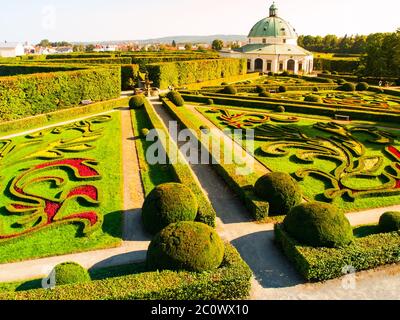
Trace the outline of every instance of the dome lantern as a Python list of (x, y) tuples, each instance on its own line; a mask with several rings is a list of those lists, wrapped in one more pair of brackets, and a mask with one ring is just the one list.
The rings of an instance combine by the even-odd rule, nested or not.
[(277, 17), (278, 10), (275, 4), (275, 3), (274, 1), (269, 10), (270, 12), (270, 17)]

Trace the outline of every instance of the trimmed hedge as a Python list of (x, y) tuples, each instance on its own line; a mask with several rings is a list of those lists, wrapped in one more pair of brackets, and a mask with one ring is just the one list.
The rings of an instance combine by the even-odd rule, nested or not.
[(229, 85), (227, 86), (223, 89), (222, 93), (226, 94), (235, 95), (237, 94), (237, 90), (233, 85)]
[(356, 238), (353, 243), (349, 246), (341, 248), (314, 248), (301, 245), (297, 241), (291, 238), (280, 223), (275, 226), (275, 241), (303, 277), (310, 281), (325, 281), (343, 276), (349, 265), (357, 271), (372, 269), (387, 264), (398, 263), (400, 259), (400, 232), (376, 234), (361, 238)]
[(151, 64), (147, 65), (147, 69), (149, 73), (149, 78), (153, 81), (155, 86), (164, 89), (171, 85), (175, 87), (193, 83), (240, 75), (247, 73), (247, 63), (245, 59), (212, 59), (210, 60), (200, 60)]
[(181, 95), (178, 91), (170, 91), (169, 93), (168, 91), (167, 98), (170, 100), (176, 105), (180, 107), (183, 106), (184, 106), (185, 102)]
[(121, 65), (121, 87), (124, 91), (133, 89), (133, 86), (137, 85), (137, 82), (139, 74), (139, 66), (135, 64), (129, 64), (127, 65)]
[[(259, 176), (255, 172), (248, 175), (241, 175), (237, 173), (238, 166), (235, 164), (229, 164), (221, 163), (218, 159), (214, 159), (211, 163), (216, 172), (218, 173), (231, 188), (235, 192), (239, 195), (241, 199), (251, 213), (255, 220), (260, 221), (265, 219), (269, 214), (269, 203), (259, 198), (255, 193), (253, 189), (248, 187), (255, 184)], [(175, 106), (169, 99), (162, 98), (163, 105), (174, 119), (184, 128), (193, 130), (201, 137), (201, 130), (186, 117), (180, 113), (179, 108)], [(203, 144), (200, 140), (200, 142), (204, 148), (209, 151), (209, 145)]]
[(341, 88), (341, 90), (351, 92), (356, 90), (356, 86), (352, 83), (346, 82), (348, 83), (344, 83)]
[(119, 67), (110, 67), (108, 68), (94, 68), (85, 70), (40, 74), (6, 77), (0, 77), (0, 120), (4, 121), (13, 120), (36, 115), (47, 113), (61, 109), (79, 105), (82, 100), (102, 101), (120, 97), (121, 89), (121, 72)]
[(252, 273), (248, 265), (243, 261), (235, 248), (226, 243), (224, 259), (219, 269), (209, 272), (197, 273), (184, 271), (178, 272), (169, 271), (155, 272), (150, 272), (89, 282), (89, 283), (64, 286), (49, 290), (41, 289), (19, 292), (0, 293), (0, 300), (222, 300), (245, 299), (250, 295)]
[(303, 244), (315, 247), (327, 247), (332, 248), (345, 246), (350, 244), (353, 240), (353, 232), (350, 223), (344, 214), (337, 208), (330, 204), (319, 202), (311, 202), (299, 205), (291, 209), (284, 221), (283, 224), (287, 232), (298, 241)]
[(178, 155), (178, 159), (171, 164), (176, 177), (176, 181), (185, 185), (190, 188), (192, 192), (196, 195), (199, 207), (198, 214), (196, 218), (196, 221), (204, 223), (212, 227), (216, 227), (216, 213), (211, 204), (207, 196), (201, 186), (196, 176), (191, 169), (189, 165), (180, 152), (176, 144), (172, 141), (167, 129), (162, 121), (155, 111), (153, 107), (148, 100), (145, 100), (144, 106), (150, 121), (155, 129), (163, 131), (166, 137), (165, 141), (160, 140), (163, 145), (164, 150), (168, 150), (167, 155), (171, 154), (175, 156)]
[(315, 95), (307, 95), (304, 99), (305, 103), (306, 102), (323, 103), (322, 97)]
[(77, 64), (96, 65), (101, 64), (112, 65), (116, 64), (117, 65), (127, 65), (132, 64), (132, 59), (127, 57), (123, 58), (110, 58), (106, 57), (108, 58), (87, 58), (65, 59), (54, 59), (46, 60), (46, 63), (56, 63), (61, 65), (64, 64)]
[(55, 282), (56, 286), (69, 285), (67, 284), (83, 283), (90, 282), (91, 278), (88, 271), (80, 265), (74, 262), (66, 262), (57, 265), (53, 270), (55, 277)]
[(383, 232), (390, 232), (399, 231), (400, 229), (400, 212), (385, 212), (381, 217), (379, 223), (380, 230)]
[(158, 234), (154, 238), (149, 247), (147, 255), (147, 265), (150, 270), (183, 270), (199, 272), (209, 271), (217, 269), (221, 265), (224, 255), (224, 243), (214, 229), (202, 223), (196, 222), (179, 222), (169, 225)]
[(336, 71), (340, 73), (353, 73), (359, 67), (360, 63), (360, 61), (356, 59), (351, 60), (347, 59), (332, 59), (314, 58), (314, 69), (317, 70), (323, 70)]
[(268, 201), (269, 205), (269, 211), (270, 215), (287, 215), (291, 209), (302, 202), (302, 194), (301, 189), (298, 184), (289, 174), (280, 172), (272, 172), (258, 179), (254, 188), (257, 195), (262, 199)]
[[(297, 101), (293, 102), (285, 102), (284, 106), (287, 112), (320, 115), (334, 118), (338, 114), (349, 117), (354, 120), (378, 121), (396, 123), (400, 123), (400, 114), (385, 112), (382, 110), (377, 110), (373, 109), (341, 106), (339, 110), (334, 106), (327, 104), (314, 104), (306, 103), (302, 104)], [(201, 96), (182, 93), (182, 95), (186, 101), (205, 103), (207, 99), (213, 99), (215, 105), (254, 108), (252, 109), (270, 110), (274, 110), (280, 105), (282, 105), (282, 101), (274, 100), (273, 99), (244, 97), (239, 96), (231, 97), (223, 96), (215, 94), (204, 94)]]
[(0, 65), (0, 77), (9, 76), (24, 75), (42, 73), (59, 72), (72, 71), (81, 70), (85, 68), (81, 68), (72, 66), (70, 66), (36, 65)]
[(152, 190), (145, 200), (142, 211), (142, 218), (145, 228), (149, 233), (154, 234), (159, 232), (170, 224), (182, 221), (195, 221), (198, 211), (198, 203), (196, 197), (189, 188), (182, 184), (174, 183), (167, 183), (158, 186)]
[(356, 85), (356, 90), (359, 91), (365, 91), (369, 89), (369, 84), (365, 82), (361, 82)]

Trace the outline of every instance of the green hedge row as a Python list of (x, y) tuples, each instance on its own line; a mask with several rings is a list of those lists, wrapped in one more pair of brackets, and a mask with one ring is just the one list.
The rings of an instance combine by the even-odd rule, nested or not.
[(22, 65), (18, 64), (16, 65), (0, 65), (0, 77), (7, 76), (25, 75), (29, 74), (44, 73), (56, 72), (80, 70), (84, 68), (81, 68), (73, 66), (66, 66), (38, 65)]
[(99, 102), (88, 105), (75, 107), (68, 109), (64, 109), (49, 113), (21, 119), (17, 120), (4, 122), (0, 123), (0, 133), (8, 134), (13, 132), (17, 132), (23, 130), (29, 130), (49, 125), (56, 122), (64, 121), (89, 115), (104, 112), (119, 107), (127, 106), (130, 98), (119, 98), (116, 99)]
[[(269, 204), (256, 196), (253, 187), (259, 177), (256, 173), (254, 173), (247, 175), (239, 175), (237, 172), (238, 166), (235, 164), (229, 164), (221, 163), (220, 159), (214, 159), (212, 165), (215, 170), (231, 188), (235, 192), (239, 195), (242, 201), (243, 201), (255, 220), (260, 221), (268, 217), (269, 211)], [(174, 105), (171, 101), (166, 98), (162, 98), (163, 105), (166, 108), (173, 118), (177, 120), (182, 127), (193, 130), (197, 135), (198, 137), (201, 136), (201, 130), (192, 123), (186, 116), (179, 112), (179, 108)], [(201, 145), (210, 153), (209, 146), (204, 144), (200, 141)]]
[(331, 59), (315, 58), (314, 61), (314, 70), (321, 70), (336, 71), (342, 73), (351, 73), (355, 71), (359, 67), (360, 63), (360, 61), (355, 59), (354, 60), (342, 59)]
[(179, 182), (190, 188), (197, 198), (199, 206), (199, 212), (196, 221), (202, 222), (211, 226), (212, 227), (216, 227), (216, 213), (211, 204), (208, 198), (190, 167), (184, 159), (175, 143), (171, 143), (172, 141), (167, 129), (164, 124), (155, 111), (150, 102), (146, 99), (145, 104), (145, 109), (150, 120), (153, 125), (153, 127), (164, 132), (166, 136), (165, 144), (163, 149), (167, 151), (167, 155), (178, 155), (178, 161), (171, 164), (177, 180)]
[(119, 65), (128, 64), (132, 64), (132, 59), (128, 57), (119, 57), (117, 58), (93, 58), (61, 59), (57, 59), (47, 60), (46, 63), (68, 64), (83, 64), (92, 65), (105, 64), (110, 65), (115, 64)]
[(0, 77), (0, 120), (4, 121), (13, 120), (36, 115), (47, 113), (61, 109), (79, 105), (82, 100), (102, 101), (120, 97), (121, 89), (121, 67), (108, 67), (106, 68), (93, 68), (85, 70), (39, 74), (5, 77)]
[(149, 78), (153, 81), (155, 86), (161, 89), (166, 89), (170, 85), (177, 87), (182, 85), (211, 80), (227, 77), (245, 74), (247, 73), (247, 63), (245, 59), (210, 59), (206, 60), (200, 60), (151, 64), (147, 65), (147, 69), (149, 73)]
[[(349, 82), (355, 82), (353, 83), (360, 82), (366, 82), (369, 84), (374, 85), (378, 85), (381, 80), (385, 83), (385, 81), (394, 82), (398, 79), (397, 78), (383, 77), (362, 77), (349, 74), (341, 74), (337, 75), (329, 74), (320, 74), (317, 76), (324, 78), (332, 79), (335, 80), (342, 79)], [(381, 88), (384, 89), (386, 88)]]
[(275, 225), (275, 241), (303, 277), (308, 280), (313, 281), (323, 281), (340, 277), (345, 275), (346, 267), (350, 266), (357, 271), (365, 270), (388, 264), (397, 263), (400, 261), (400, 232), (376, 234), (361, 238), (356, 238), (354, 243), (349, 246), (341, 248), (317, 248), (302, 246), (288, 235), (285, 231), (282, 225)]
[(130, 90), (132, 89), (131, 84), (134, 83), (136, 87), (138, 86), (139, 70), (139, 65), (135, 64), (129, 64), (127, 65), (121, 65), (121, 86), (122, 90)]
[(224, 260), (220, 268), (214, 271), (201, 273), (164, 271), (160, 272), (148, 272), (79, 284), (61, 286), (51, 290), (40, 289), (20, 292), (13, 292), (0, 294), (0, 300), (225, 300), (244, 299), (248, 297), (250, 293), (252, 272), (249, 267), (242, 259), (237, 251), (230, 244), (226, 244)]
[(325, 116), (333, 118), (337, 115), (348, 116), (353, 120), (360, 120), (377, 122), (378, 121), (384, 122), (399, 123), (400, 119), (400, 114), (391, 114), (360, 107), (345, 108), (345, 107), (336, 108), (330, 105), (326, 105), (323, 107), (309, 103), (308, 105), (301, 105), (296, 102), (278, 101), (280, 102), (261, 101), (259, 98), (258, 101), (247, 99), (240, 99), (237, 95), (233, 98), (223, 97), (218, 97), (212, 94), (208, 95), (192, 95), (183, 93), (182, 96), (186, 101), (191, 101), (201, 103), (207, 103), (208, 99), (213, 99), (214, 103), (219, 105), (241, 107), (274, 111), (279, 106), (284, 106), (287, 112)]
[[(330, 84), (325, 85), (321, 84), (311, 84), (309, 85), (289, 86), (285, 86), (288, 91), (313, 91), (314, 88), (318, 88), (320, 90), (337, 90), (341, 86)], [(257, 86), (253, 85), (235, 85), (235, 87), (239, 93), (257, 93)], [(226, 86), (213, 86), (211, 87), (203, 87), (202, 90), (198, 90), (200, 93), (204, 91), (205, 92), (213, 92), (217, 93), (222, 91)], [(263, 88), (268, 91), (273, 90), (278, 91), (280, 85), (262, 85)]]
[(46, 55), (46, 60), (63, 59), (87, 59), (106, 58), (112, 58), (116, 56), (116, 54), (106, 53), (74, 53), (72, 54), (52, 54)]

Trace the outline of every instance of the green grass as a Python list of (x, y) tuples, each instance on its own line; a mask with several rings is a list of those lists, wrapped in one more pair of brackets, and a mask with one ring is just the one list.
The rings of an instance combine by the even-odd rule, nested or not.
[(144, 108), (131, 111), (135, 140), (141, 171), (141, 176), (146, 196), (157, 186), (164, 183), (173, 182), (177, 182), (174, 176), (174, 172), (170, 165), (166, 164), (160, 164), (150, 165), (146, 160), (146, 155), (147, 149), (154, 143), (147, 141), (141, 135), (142, 129), (153, 129), (153, 125), (149, 119)]
[[(90, 184), (96, 186), (100, 193), (100, 207), (95, 210), (104, 215), (104, 221), (101, 228), (88, 236), (83, 235), (81, 224), (68, 224), (54, 225), (36, 232), (8, 240), (3, 240), (0, 247), (0, 263), (14, 262), (29, 259), (46, 257), (100, 249), (119, 246), (121, 242), (122, 230), (122, 211), (123, 205), (122, 192), (121, 139), (120, 117), (119, 113), (112, 113), (112, 121), (104, 124), (99, 124), (105, 128), (102, 137), (93, 143), (95, 149), (65, 154), (67, 158), (74, 158), (78, 157), (94, 159), (98, 161), (98, 166), (96, 167), (102, 176), (101, 180), (90, 182)], [(0, 199), (0, 220), (5, 231), (13, 230), (11, 226), (20, 217), (10, 216), (3, 207), (12, 203), (8, 189), (8, 183), (14, 176), (19, 175), (18, 171), (48, 161), (35, 159), (22, 162), (14, 162), (11, 166), (1, 170), (2, 177), (0, 191), (3, 196)], [(38, 183), (28, 190), (32, 193), (48, 197), (56, 197), (58, 192), (68, 190), (82, 184), (70, 179), (64, 170), (51, 170), (45, 175), (55, 173), (68, 180), (66, 185), (62, 186), (62, 190), (47, 182)], [(43, 138), (46, 143), (61, 139), (73, 138), (82, 135), (75, 130), (70, 130), (59, 135), (47, 134)], [(65, 214), (70, 214), (87, 210), (87, 205), (79, 200), (67, 205)], [(27, 140), (23, 135), (12, 139), (18, 144)], [(22, 150), (23, 155), (34, 152), (34, 147), (27, 147)], [(99, 127), (96, 123), (94, 129)]]
[[(288, 156), (282, 157), (270, 157), (260, 154), (259, 149), (266, 143), (261, 141), (255, 141), (255, 152), (254, 156), (269, 169), (273, 171), (280, 171), (292, 174), (301, 169), (310, 168), (308, 169), (316, 168), (328, 173), (336, 168), (337, 163), (328, 160), (316, 159), (313, 164), (306, 164), (295, 161), (294, 156), (297, 150), (293, 149)], [(332, 202), (345, 212), (360, 211), (365, 209), (383, 207), (394, 205), (400, 203), (400, 196), (387, 196), (362, 198), (358, 198), (353, 202), (349, 201), (344, 198), (337, 198)], [(299, 182), (303, 190), (304, 196), (309, 200), (317, 200), (324, 201), (323, 194), (327, 187), (324, 181), (309, 176), (303, 181)], [(387, 158), (382, 146), (367, 142), (368, 137), (363, 134), (356, 133), (357, 138), (366, 146), (366, 156), (384, 156), (384, 162), (378, 173), (383, 172), (385, 168), (392, 163), (391, 159)], [(332, 135), (313, 128), (313, 124), (320, 121), (313, 119), (309, 119), (301, 118), (299, 122), (288, 126), (300, 130), (307, 135), (313, 137), (319, 136), (322, 137), (329, 137)], [(197, 109), (207, 118), (212, 121), (215, 125), (221, 129), (228, 128), (218, 119), (219, 113), (207, 113), (208, 108), (202, 107)], [(363, 186), (377, 186), (377, 180), (370, 180), (362, 179)], [(398, 138), (394, 146), (400, 149), (400, 141)], [(253, 109), (252, 113), (260, 113), (260, 110)], [(248, 111), (252, 109), (244, 108), (239, 112)], [(292, 115), (284, 113), (280, 116), (287, 116)], [(239, 111), (238, 107), (231, 110)], [(279, 125), (288, 125), (286, 124), (273, 123)], [(354, 179), (355, 184), (360, 182)], [(276, 112), (271, 115), (277, 116)], [(351, 125), (356, 125), (359, 123), (355, 123)], [(393, 134), (397, 131), (391, 131)], [(326, 119), (321, 120), (326, 122)]]

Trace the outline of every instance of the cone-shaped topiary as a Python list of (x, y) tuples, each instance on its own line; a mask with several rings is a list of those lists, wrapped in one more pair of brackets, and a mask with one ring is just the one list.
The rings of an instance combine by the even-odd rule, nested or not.
[(183, 184), (173, 183), (167, 183), (158, 186), (147, 196), (142, 209), (142, 218), (145, 229), (150, 233), (155, 234), (157, 233), (170, 224), (182, 221), (194, 221), (198, 212), (198, 203), (196, 197), (190, 189)]
[(217, 269), (221, 265), (224, 255), (224, 243), (214, 229), (204, 224), (196, 222), (180, 222), (170, 225), (157, 234), (151, 243), (147, 255), (147, 264), (149, 269), (154, 270), (184, 270), (200, 272)]
[(226, 86), (223, 90), (224, 95), (225, 94), (229, 94), (233, 95), (237, 94), (237, 90), (234, 86), (230, 85)]
[(294, 238), (302, 244), (317, 247), (327, 247), (332, 248), (341, 247), (350, 244), (353, 239), (353, 231), (349, 221), (344, 214), (339, 211), (335, 206), (326, 203), (318, 202), (312, 202), (310, 203), (302, 204), (292, 209), (286, 217), (284, 221), (284, 226), (287, 232)]
[(57, 265), (54, 269), (56, 286), (71, 284), (78, 283), (82, 283), (92, 281), (88, 271), (80, 265), (74, 262), (67, 262), (63, 263)]
[(383, 232), (392, 232), (399, 231), (400, 229), (400, 212), (385, 212), (381, 217), (379, 223), (380, 230)]
[(302, 199), (302, 192), (297, 182), (288, 174), (279, 172), (273, 172), (262, 177), (255, 183), (255, 193), (261, 198), (269, 202), (270, 210), (270, 215), (286, 215), (292, 208), (301, 203)]
[(179, 92), (177, 91), (171, 91), (167, 94), (167, 98), (177, 106), (184, 106), (185, 102), (183, 98)]
[(142, 107), (144, 105), (145, 101), (143, 96), (141, 95), (136, 95), (132, 97), (129, 102), (129, 107), (132, 109), (138, 109)]

